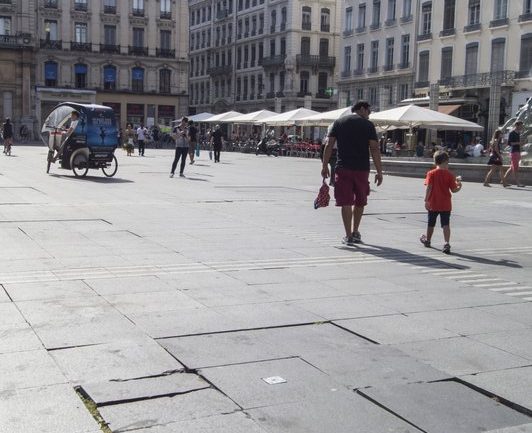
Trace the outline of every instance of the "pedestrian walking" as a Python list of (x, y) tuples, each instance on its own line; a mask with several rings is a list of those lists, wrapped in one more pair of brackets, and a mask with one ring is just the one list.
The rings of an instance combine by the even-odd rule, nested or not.
[(141, 123), (139, 127), (137, 128), (136, 133), (137, 134), (138, 150), (139, 156), (144, 156), (145, 148), (146, 137), (148, 133), (148, 131), (146, 127)]
[(194, 164), (195, 160), (194, 161), (196, 149), (197, 143), (198, 130), (197, 129), (194, 125), (194, 123), (191, 119), (188, 123), (188, 131), (189, 147), (188, 151), (191, 165)]
[(498, 168), (499, 171), (500, 179), (502, 184), (506, 187), (506, 182), (504, 178), (504, 172), (502, 155), (501, 148), (502, 138), (502, 133), (500, 130), (496, 130), (493, 135), (490, 145), (490, 156), (487, 164), (490, 166), (485, 178), (484, 183), (484, 187), (490, 187), (490, 181), (493, 174)]
[(189, 145), (188, 140), (188, 119), (184, 116), (181, 121), (174, 129), (173, 133), (173, 137), (175, 141), (175, 157), (171, 169), (170, 178), (174, 177), (176, 168), (179, 161), (181, 158), (180, 167), (180, 177), (184, 177), (184, 170), (186, 163), (186, 159), (188, 152)]
[(515, 183), (518, 187), (525, 187), (525, 185), (520, 182), (519, 177), (519, 165), (521, 157), (521, 137), (520, 135), (523, 131), (523, 123), (524, 122), (520, 121), (515, 122), (513, 130), (510, 133), (508, 139), (508, 145), (511, 147), (510, 152), (511, 164), (504, 176), (504, 181), (508, 186), (508, 178), (511, 172)]
[(126, 129), (124, 134), (125, 142), (125, 147), (127, 154), (127, 156), (131, 156), (134, 152), (134, 143), (135, 133), (133, 129), (133, 125), (129, 122), (126, 126)]
[(223, 134), (221, 130), (220, 125), (217, 124), (214, 131), (212, 132), (211, 137), (211, 143), (214, 153), (214, 162), (219, 164), (220, 160), (220, 154), (222, 149), (223, 141)]
[(362, 242), (359, 227), (370, 190), (369, 184), (370, 162), (370, 153), (376, 169), (375, 182), (379, 187), (383, 182), (380, 151), (377, 135), (374, 125), (368, 119), (372, 108), (367, 101), (359, 101), (351, 108), (352, 114), (340, 117), (333, 124), (324, 151), (321, 174), (324, 179), (330, 176), (328, 165), (335, 145), (337, 146), (337, 156), (334, 194), (336, 202), (336, 206), (341, 207), (341, 213), (346, 236), (341, 241), (349, 246)]
[(4, 154), (8, 155), (9, 157), (11, 154), (11, 148), (13, 144), (13, 125), (10, 118), (6, 117), (4, 125), (3, 123), (2, 134), (4, 141)]
[(421, 243), (426, 247), (430, 247), (433, 234), (438, 214), (440, 218), (440, 223), (443, 230), (444, 242), (443, 253), (447, 254), (451, 254), (450, 239), (451, 232), (450, 227), (450, 218), (452, 207), (452, 193), (459, 192), (462, 186), (461, 178), (453, 175), (448, 168), (449, 156), (445, 151), (437, 151), (434, 155), (435, 169), (429, 171), (426, 176), (425, 183), (426, 187), (425, 202), (425, 207), (428, 212), (428, 222), (426, 234), (423, 234), (420, 238)]

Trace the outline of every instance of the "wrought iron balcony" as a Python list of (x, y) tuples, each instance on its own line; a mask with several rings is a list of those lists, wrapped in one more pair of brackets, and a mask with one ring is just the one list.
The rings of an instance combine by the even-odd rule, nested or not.
[(456, 34), (456, 29), (454, 28), (448, 28), (450, 29), (445, 29), (441, 31), (440, 30), (439, 36), (442, 37), (451, 36)]
[(377, 30), (381, 28), (381, 24), (379, 23), (374, 23), (370, 25), (370, 30), (372, 31)]
[(358, 27), (355, 29), (355, 33), (357, 33), (357, 34), (366, 32), (367, 29), (366, 26), (362, 26), (364, 27)]
[(354, 70), (353, 71), (353, 76), (360, 76), (364, 75), (364, 69), (362, 68), (358, 68)]
[(275, 93), (275, 97), (280, 97), (278, 98), (285, 97), (284, 93), (283, 91), (279, 91)]
[(211, 67), (207, 69), (207, 74), (211, 75), (209, 76), (214, 76), (227, 75), (232, 73), (233, 69), (231, 65), (224, 65), (220, 66), (217, 66)]
[(344, 30), (342, 34), (344, 37), (348, 37), (353, 35), (353, 29), (347, 29), (345, 30)]
[(266, 99), (273, 99), (275, 96), (275, 92), (270, 92), (266, 93)]
[(521, 22), (531, 21), (532, 19), (532, 13), (530, 12), (523, 14), (519, 16), (518, 21)]
[(320, 27), (320, 31), (323, 32), (330, 32), (330, 24), (322, 24)]
[(272, 67), (284, 65), (286, 55), (273, 55), (275, 56), (263, 57), (262, 60), (262, 65), (264, 68), (268, 67)]
[(336, 63), (336, 58), (331, 56), (310, 55), (306, 54), (301, 54), (296, 56), (296, 62), (297, 66), (306, 66), (326, 68), (334, 68)]
[(156, 55), (157, 57), (168, 58), (175, 58), (175, 49), (163, 49), (157, 48), (156, 51)]
[(489, 27), (491, 28), (505, 26), (509, 24), (509, 20), (506, 16), (505, 18), (502, 18), (490, 21), (490, 23)]
[(100, 53), (110, 53), (119, 54), (120, 52), (120, 47), (119, 45), (111, 44), (100, 44)]
[(133, 46), (129, 46), (128, 48), (128, 52), (130, 55), (141, 56), (148, 56), (148, 49), (147, 47)]
[(370, 66), (369, 68), (368, 66), (367, 73), (370, 74), (377, 73), (379, 71), (379, 67), (377, 66)]
[(132, 11), (132, 15), (138, 17), (144, 17), (144, 12), (145, 14), (144, 8), (133, 8)]
[(62, 42), (61, 40), (41, 39), (40, 42), (40, 48), (47, 49), (54, 49), (61, 50), (62, 48)]
[(47, 8), (57, 9), (58, 7), (58, 0), (44, 0), (44, 7)]
[(71, 51), (85, 51), (89, 52), (92, 51), (92, 45), (91, 43), (81, 42), (72, 42), (71, 41), (70, 46)]
[(386, 64), (385, 66), (384, 64), (383, 70), (386, 71), (392, 71), (396, 68), (394, 68), (394, 64)]
[(311, 96), (313, 95), (309, 92), (307, 91), (305, 92), (301, 91), (297, 93), (297, 97), (300, 97)]
[(395, 19), (389, 19), (387, 20), (386, 20), (384, 24), (386, 27), (390, 27), (395, 25), (397, 24), (397, 20)]
[(397, 65), (398, 69), (407, 69), (411, 67), (410, 62), (403, 62)]
[(3, 47), (8, 47), (15, 48), (20, 46), (19, 39), (17, 36), (9, 35), (0, 35), (0, 46)]
[(347, 78), (351, 77), (352, 73), (352, 71), (350, 70), (345, 70), (341, 72), (341, 77), (343, 78)]
[(413, 20), (413, 15), (407, 15), (409, 16), (404, 16), (400, 18), (400, 21), (402, 24), (412, 22)]
[(315, 96), (316, 98), (325, 99), (329, 99), (332, 97), (328, 94), (327, 94), (325, 90), (321, 90), (317, 92)]
[(428, 81), (417, 81), (419, 82), (415, 82), (414, 85), (415, 88), (426, 88), (430, 86), (430, 82)]
[(161, 11), (160, 14), (160, 19), (164, 19), (168, 20), (172, 19), (172, 13), (169, 11)]
[(474, 24), (470, 24), (464, 27), (464, 30), (463, 28), (464, 33), (470, 32), (477, 31), (481, 30), (481, 23), (472, 23)]
[(432, 38), (432, 33), (424, 33), (426, 34), (421, 34), (417, 36), (417, 40), (420, 41), (424, 41), (433, 39)]
[(310, 31), (312, 26), (311, 22), (303, 22), (302, 25), (302, 30), (308, 30)]
[(516, 71), (503, 71), (482, 73), (459, 76), (455, 76), (447, 78), (439, 83), (446, 87), (455, 89), (460, 88), (483, 88), (490, 87), (493, 85), (500, 85), (511, 84), (514, 78), (516, 78)]
[(524, 70), (516, 72), (515, 77), (516, 78), (527, 78), (532, 77), (532, 70)]
[(81, 11), (86, 12), (88, 8), (87, 3), (85, 2), (75, 2), (74, 5), (74, 10), (77, 11)]
[(104, 13), (107, 14), (116, 14), (117, 9), (116, 6), (110, 5), (104, 5)]

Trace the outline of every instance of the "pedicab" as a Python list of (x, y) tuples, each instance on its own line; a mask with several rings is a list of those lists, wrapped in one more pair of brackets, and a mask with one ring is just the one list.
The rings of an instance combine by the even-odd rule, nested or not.
[(41, 129), (41, 138), (48, 147), (47, 167), (48, 174), (52, 163), (58, 162), (63, 169), (72, 170), (76, 177), (85, 177), (89, 169), (102, 169), (105, 176), (112, 177), (117, 173), (118, 163), (114, 152), (118, 145), (117, 126), (115, 116), (112, 108), (105, 106), (93, 104), (81, 104), (69, 102), (58, 104), (47, 117)]

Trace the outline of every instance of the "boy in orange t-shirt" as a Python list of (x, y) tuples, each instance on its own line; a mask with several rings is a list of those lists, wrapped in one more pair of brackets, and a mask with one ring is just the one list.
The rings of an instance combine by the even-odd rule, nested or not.
[(451, 248), (449, 243), (450, 237), (450, 216), (452, 208), (451, 193), (459, 192), (462, 186), (460, 177), (456, 177), (448, 170), (449, 157), (447, 152), (439, 151), (434, 154), (435, 169), (429, 171), (426, 176), (425, 183), (426, 187), (425, 206), (428, 212), (428, 223), (426, 235), (421, 236), (420, 240), (426, 248), (431, 246), (431, 240), (438, 215), (440, 216), (440, 221), (443, 231), (445, 244), (442, 251), (446, 254), (451, 254)]

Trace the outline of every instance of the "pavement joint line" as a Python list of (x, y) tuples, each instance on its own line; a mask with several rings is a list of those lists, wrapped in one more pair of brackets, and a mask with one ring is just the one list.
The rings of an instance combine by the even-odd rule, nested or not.
[(504, 282), (505, 280), (498, 278), (488, 278), (468, 279), (456, 279), (448, 277), (446, 278), (452, 279), (457, 282), (470, 284), (475, 283), (494, 282)]
[[(460, 276), (465, 274), (469, 274), (474, 273), (474, 271), (462, 270), (461, 270), (450, 271), (452, 272), (447, 271), (443, 272), (438, 272), (432, 273), (432, 275), (437, 276), (450, 276), (455, 275), (459, 277)], [(425, 272), (433, 272), (429, 270), (428, 270)]]
[[(498, 292), (512, 291), (517, 287), (513, 286), (508, 286), (510, 287), (492, 288), (488, 289), (491, 291)], [(530, 286), (521, 286), (520, 288), (521, 290), (525, 290), (532, 289), (532, 287)]]
[[(478, 278), (487, 277), (489, 276), (486, 274), (474, 274), (470, 275), (466, 275), (457, 277), (462, 279), (459, 281), (466, 281), (470, 279), (474, 280)], [(458, 278), (456, 277), (447, 277), (450, 278)]]
[(532, 291), (521, 291), (517, 292), (511, 292), (505, 293), (506, 295), (518, 297), (525, 295), (532, 295)]
[(520, 284), (516, 282), (509, 282), (500, 281), (502, 282), (494, 283), (489, 283), (475, 284), (471, 284), (472, 286), (482, 288), (487, 288), (495, 286), (505, 286), (509, 287), (513, 286), (517, 286)]
[(473, 249), (465, 250), (465, 252), (485, 252), (483, 251), (490, 252), (511, 251), (513, 251), (532, 250), (532, 246), (527, 246), (523, 247), (510, 247), (500, 248), (492, 249), (494, 248), (478, 249)]
[[(245, 365), (275, 361), (279, 361), (295, 359), (299, 359), (304, 360), (300, 356), (296, 355), (288, 355), (286, 356), (278, 357), (261, 359), (248, 361), (238, 362), (216, 365), (210, 365), (194, 367), (194, 370), (205, 370), (215, 368), (235, 366)], [(182, 361), (178, 359), (178, 361), (182, 363)]]

